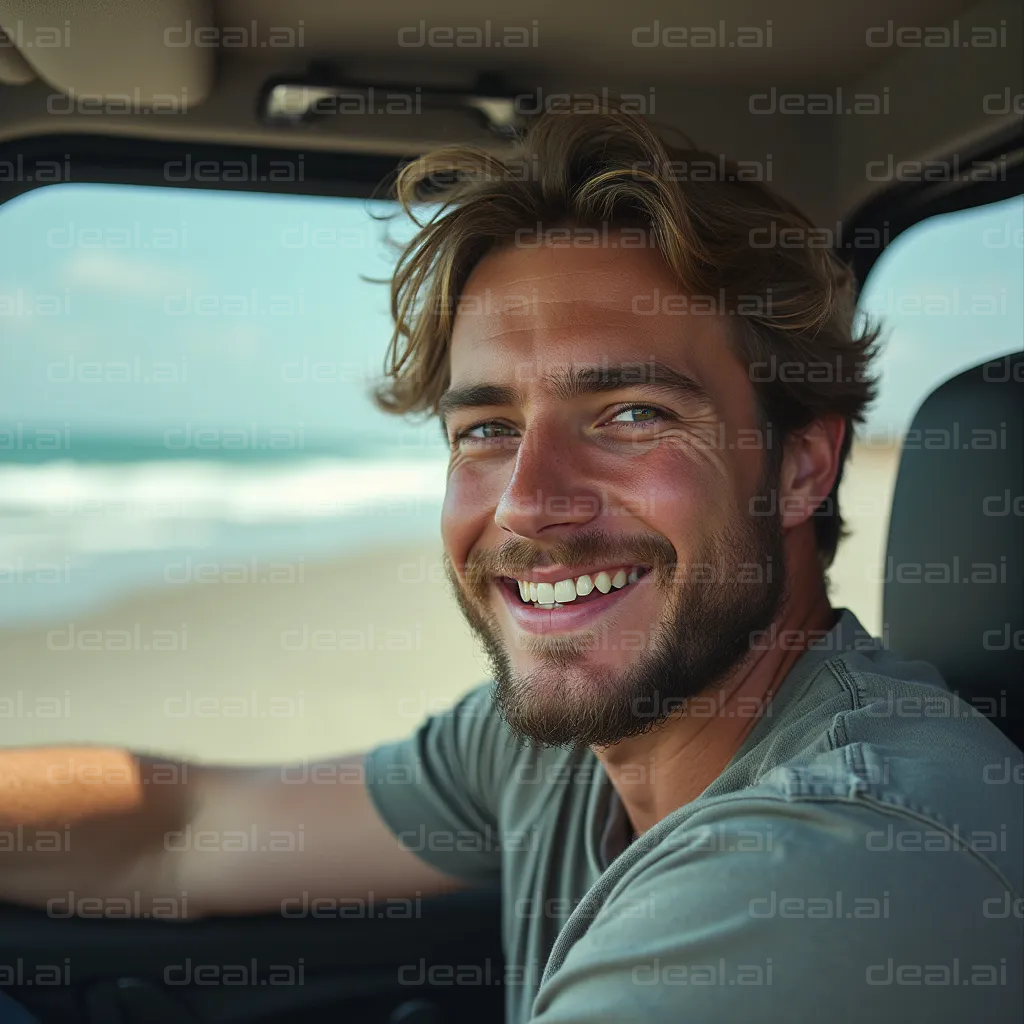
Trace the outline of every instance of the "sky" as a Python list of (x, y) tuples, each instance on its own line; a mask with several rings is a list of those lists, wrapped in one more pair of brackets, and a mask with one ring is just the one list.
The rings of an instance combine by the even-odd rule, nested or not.
[[(368, 396), (390, 336), (387, 286), (365, 278), (386, 278), (393, 261), (385, 236), (408, 236), (410, 226), (373, 219), (393, 207), (363, 200), (64, 183), (35, 190), (0, 207), (0, 426), (71, 423), (73, 431), (116, 434), (244, 426), (256, 420), (264, 430), (301, 425), (306, 437), (349, 438), (361, 444), (440, 450), (441, 434), (436, 422), (419, 428), (376, 411)], [(871, 273), (862, 298), (862, 310), (882, 320), (887, 340), (882, 360), (883, 386), (866, 428), (876, 435), (901, 434), (918, 404), (936, 384), (980, 360), (1023, 347), (1024, 333), (1024, 196), (998, 204), (932, 219), (897, 237)]]
[(928, 219), (896, 237), (873, 268), (861, 294), (860, 311), (882, 324), (885, 341), (880, 362), (882, 386), (867, 426), (873, 433), (891, 436), (903, 433), (917, 407), (936, 386), (958, 373), (985, 360), (1024, 348), (1024, 195), (1003, 202)]

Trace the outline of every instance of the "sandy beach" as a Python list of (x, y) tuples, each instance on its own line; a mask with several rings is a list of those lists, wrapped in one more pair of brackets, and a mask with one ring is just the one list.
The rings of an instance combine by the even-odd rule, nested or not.
[(443, 581), (439, 544), (380, 548), (336, 562), (305, 565), (301, 580), (271, 581), (262, 569), (258, 581), (221, 578), (136, 594), (90, 616), (0, 633), (5, 682), (0, 707), (0, 742), (4, 745), (80, 741), (117, 744), (174, 755), (236, 763), (314, 758), (355, 750), (408, 733), (427, 713), (446, 706), (486, 676), (486, 666)]
[(882, 582), (889, 518), (899, 461), (899, 449), (890, 445), (874, 447), (858, 443), (853, 447), (840, 490), (840, 506), (849, 534), (840, 544), (830, 573), (830, 596), (833, 606), (850, 608), (873, 635), (881, 635), (883, 628), (882, 599)]
[[(0, 631), (4, 684), (0, 693), (0, 745), (78, 742), (121, 745), (186, 758), (236, 763), (302, 760), (364, 749), (377, 742), (406, 735), (431, 711), (442, 709), (487, 677), (487, 665), (449, 592), (442, 572), (439, 541), (370, 546), (356, 555), (320, 562), (310, 558), (289, 572), (263, 564), (242, 572), (222, 562), (199, 573), (193, 564), (186, 583), (140, 590), (87, 613)], [(894, 449), (858, 446), (843, 485), (844, 513), (852, 530), (833, 568), (832, 604), (851, 607), (873, 633), (881, 630), (881, 585), (878, 581), (896, 464)]]

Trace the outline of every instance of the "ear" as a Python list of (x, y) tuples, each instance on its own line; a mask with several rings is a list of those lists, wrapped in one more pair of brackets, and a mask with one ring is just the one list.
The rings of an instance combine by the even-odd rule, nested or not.
[(779, 504), (783, 529), (790, 530), (806, 522), (829, 496), (840, 467), (840, 452), (846, 432), (845, 418), (838, 414), (829, 414), (814, 421), (806, 427), (792, 433), (787, 437), (779, 479)]

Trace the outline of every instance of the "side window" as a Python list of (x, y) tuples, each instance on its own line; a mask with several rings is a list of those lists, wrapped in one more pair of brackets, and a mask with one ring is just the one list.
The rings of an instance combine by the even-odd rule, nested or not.
[(889, 509), (903, 445), (926, 443), (908, 431), (917, 408), (938, 385), (973, 365), (1020, 349), (1024, 343), (1024, 197), (927, 219), (894, 239), (865, 281), (859, 311), (884, 325), (879, 396), (855, 445), (840, 492), (840, 506), (851, 534), (840, 545), (830, 574), (832, 604), (851, 608), (872, 633), (883, 636), (882, 593), (885, 576), (893, 571), (886, 558)]
[(114, 186), (62, 185), (36, 190), (0, 208), (0, 360), (0, 650), (6, 683), (0, 699), (0, 744), (105, 742), (193, 757), (242, 762), (324, 756), (404, 735), (423, 717), (486, 678), (486, 666), (446, 589), (438, 531), (448, 454), (436, 421), (415, 427), (377, 411), (369, 397), (391, 335), (386, 284), (395, 253), (386, 240), (399, 229), (379, 219), (390, 207), (365, 201)]

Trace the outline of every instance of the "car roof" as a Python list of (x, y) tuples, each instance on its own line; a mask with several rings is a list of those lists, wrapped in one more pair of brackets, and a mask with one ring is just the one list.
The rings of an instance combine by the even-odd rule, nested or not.
[[(312, 70), (349, 82), (474, 90), (482, 75), (542, 102), (569, 91), (600, 95), (605, 89), (632, 96), (659, 121), (680, 128), (700, 146), (765, 168), (774, 184), (828, 226), (895, 184), (906, 161), (942, 159), (1020, 129), (1013, 98), (1024, 92), (1021, 46), (1022, 5), (1002, 0), (973, 5), (959, 0), (862, 0), (857, 5), (823, 4), (818, 0), (636, 0), (628, 4), (606, 0), (523, 0), (500, 15), (475, 0), (438, 0), (427, 8), (412, 0), (346, 5), (318, 0), (163, 0), (160, 4), (128, 0), (0, 0), (0, 21), (12, 44), (0, 51), (0, 144), (33, 136), (70, 133), (409, 156), (439, 142), (466, 141), (494, 147), (503, 144), (467, 111), (425, 112), (415, 117), (369, 114), (323, 130), (268, 125), (256, 113), (260, 97), (271, 79), (307, 80)], [(186, 96), (184, 108), (163, 116), (144, 109), (152, 96)], [(48, 29), (57, 34), (57, 46), (39, 35)], [(81, 97), (106, 98), (89, 108)]]

